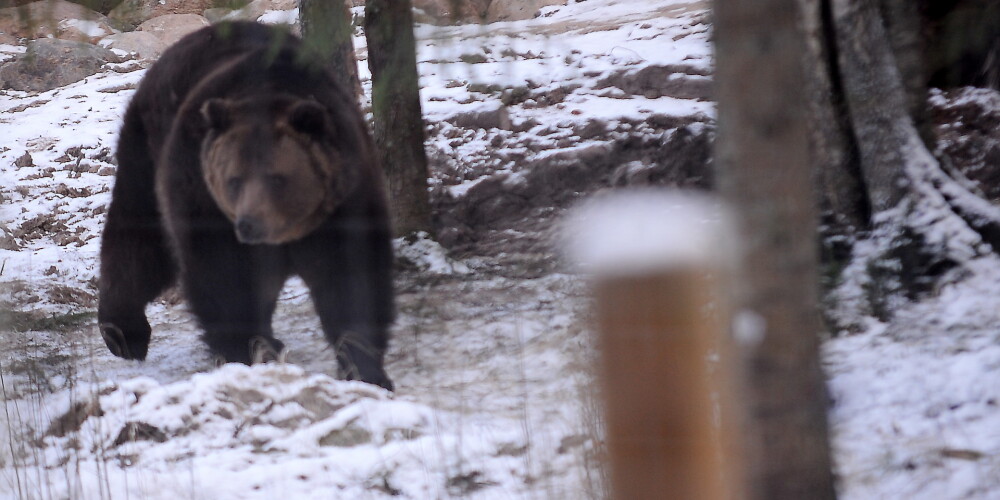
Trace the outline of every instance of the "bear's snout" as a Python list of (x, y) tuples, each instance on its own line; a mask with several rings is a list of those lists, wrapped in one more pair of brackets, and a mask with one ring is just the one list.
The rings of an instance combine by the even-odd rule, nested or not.
[(252, 244), (259, 243), (265, 238), (265, 231), (262, 223), (258, 218), (250, 216), (240, 216), (236, 222), (235, 227), (237, 238), (241, 243)]

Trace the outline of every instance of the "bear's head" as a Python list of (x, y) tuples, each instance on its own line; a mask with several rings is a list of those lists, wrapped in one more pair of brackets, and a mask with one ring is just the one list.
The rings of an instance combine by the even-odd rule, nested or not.
[(200, 158), (204, 180), (217, 205), (233, 224), (238, 240), (248, 244), (282, 244), (302, 238), (316, 229), (339, 204), (353, 184), (352, 169), (346, 168), (334, 142), (335, 132), (330, 112), (317, 101), (290, 96), (274, 96), (240, 99), (208, 99), (200, 109), (208, 130), (202, 142)]

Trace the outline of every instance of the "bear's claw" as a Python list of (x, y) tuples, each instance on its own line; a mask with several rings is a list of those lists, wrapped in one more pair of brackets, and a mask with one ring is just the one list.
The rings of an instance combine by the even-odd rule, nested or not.
[(249, 344), (251, 359), (251, 364), (257, 364), (273, 362), (284, 363), (287, 356), (287, 348), (280, 342), (274, 339), (271, 339), (260, 336), (251, 337)]
[(128, 344), (122, 331), (119, 327), (111, 323), (101, 323), (99, 327), (102, 337), (111, 353), (115, 356), (127, 359), (135, 359), (130, 350)]

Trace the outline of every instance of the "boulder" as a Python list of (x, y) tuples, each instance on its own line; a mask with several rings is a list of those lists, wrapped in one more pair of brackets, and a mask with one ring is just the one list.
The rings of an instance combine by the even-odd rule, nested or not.
[(512, 126), (507, 107), (499, 103), (492, 103), (478, 106), (467, 111), (461, 111), (449, 116), (443, 120), (457, 127), (471, 129), (494, 129), (511, 130)]
[(209, 22), (213, 24), (219, 22), (223, 20), (236, 11), (228, 8), (221, 7), (219, 8), (210, 8), (203, 11), (201, 15), (205, 17)]
[(257, 7), (254, 8), (263, 8), (263, 10), (289, 10), (298, 8), (298, 0), (254, 0), (249, 4)]
[(413, 0), (413, 7), (423, 13), (423, 17), (418, 15), (418, 21), (424, 21), (439, 25), (450, 24), (457, 22), (480, 23), (486, 18), (490, 0)]
[(169, 14), (162, 16), (156, 17), (145, 22), (140, 25), (136, 30), (150, 33), (155, 36), (167, 46), (171, 45), (186, 35), (204, 27), (209, 26), (209, 21), (202, 16), (194, 14)]
[(193, 14), (202, 15), (206, 9), (218, 7), (237, 8), (246, 4), (248, 0), (125, 0), (109, 13), (109, 17), (133, 25), (139, 25), (151, 19), (165, 15), (178, 14)]
[(116, 31), (111, 25), (112, 23), (108, 18), (97, 12), (82, 6), (62, 0), (40, 0), (20, 6), (0, 9), (0, 32), (17, 37), (32, 39), (50, 37), (70, 40), (90, 42)]
[(105, 48), (120, 50), (134, 54), (140, 59), (149, 60), (155, 60), (169, 46), (155, 35), (147, 31), (135, 31), (133, 32), (121, 33), (108, 36), (99, 41), (99, 45)]
[(123, 0), (70, 0), (71, 2), (83, 5), (89, 8), (106, 15), (114, 8), (118, 6)]
[(566, 5), (568, 0), (491, 0), (486, 16), (486, 22), (490, 23), (495, 22), (524, 20), (534, 18), (539, 12), (544, 7), (556, 5)]
[(43, 92), (70, 84), (97, 73), (105, 63), (119, 60), (110, 50), (90, 44), (56, 39), (41, 39), (29, 42), (26, 52), (13, 61), (0, 67), (0, 79), (4, 87), (24, 91)]
[(681, 64), (674, 65), (650, 65), (637, 70), (629, 68), (614, 70), (596, 82), (595, 88), (600, 89), (611, 87), (617, 88), (628, 94), (655, 99), (664, 96), (682, 99), (692, 99), (706, 101), (711, 100), (712, 83), (709, 71), (705, 69)]
[(63, 19), (57, 25), (57, 32), (56, 37), (60, 39), (91, 43), (95, 43), (102, 38), (119, 31), (110, 26), (107, 21), (99, 21), (83, 19)]

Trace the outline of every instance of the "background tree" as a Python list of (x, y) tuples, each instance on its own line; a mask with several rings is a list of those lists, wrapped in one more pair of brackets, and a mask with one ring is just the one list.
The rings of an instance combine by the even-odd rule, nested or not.
[(406, 235), (420, 231), (431, 232), (430, 208), (427, 189), (428, 170), (424, 142), (425, 134), (419, 98), (419, 86), (416, 62), (416, 50), (410, 0), (367, 0), (365, 7), (365, 32), (368, 44), (368, 62), (372, 77), (372, 109), (374, 117), (374, 137), (378, 159), (387, 176), (390, 202), (396, 235)]
[(345, 2), (340, 0), (299, 0), (300, 18), (304, 42), (308, 54), (318, 61), (323, 61), (330, 66), (345, 88), (353, 89), (356, 96), (361, 96), (361, 88), (352, 36), (353, 32), (351, 14)]
[[(808, 49), (805, 61), (811, 108), (814, 119), (810, 121), (814, 160), (819, 167), (824, 226), (824, 254), (830, 270), (830, 284), (849, 283), (830, 295), (832, 307), (829, 316), (836, 329), (852, 329), (857, 318), (870, 315), (887, 320), (898, 307), (933, 290), (943, 282), (961, 278), (964, 269), (977, 259), (994, 256), (993, 249), (1000, 248), (1000, 214), (945, 157), (935, 156), (935, 137), (926, 111), (929, 86), (996, 85), (1000, 52), (1000, 6), (996, 2), (908, 0), (799, 0)], [(864, 290), (864, 294), (845, 295), (842, 290)]]
[(807, 97), (803, 89), (802, 38), (795, 0), (715, 0), (714, 6), (716, 57), (716, 95), (718, 102), (718, 129), (716, 155), (721, 193), (737, 213), (742, 253), (735, 302), (740, 315), (760, 325), (760, 342), (746, 350), (748, 425), (750, 464), (751, 499), (835, 499), (826, 417), (827, 397), (818, 355), (820, 327), (818, 309), (816, 214), (812, 184), (813, 174), (806, 123), (808, 118)]

